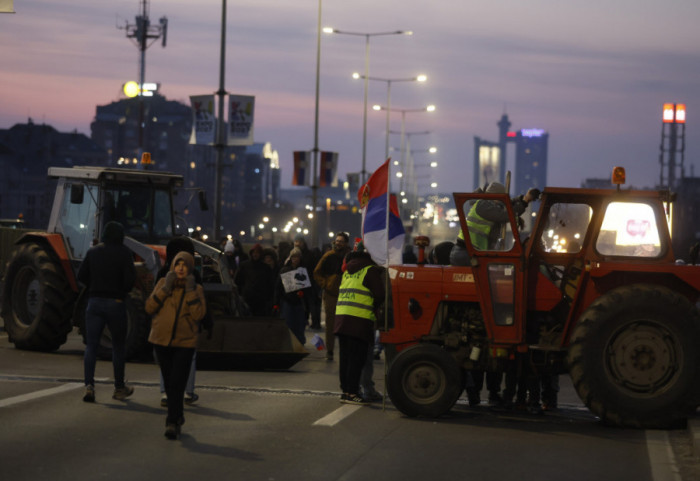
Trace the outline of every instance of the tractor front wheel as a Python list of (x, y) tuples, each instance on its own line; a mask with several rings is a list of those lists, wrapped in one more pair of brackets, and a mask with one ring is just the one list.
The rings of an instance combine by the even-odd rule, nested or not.
[(399, 353), (390, 365), (387, 381), (388, 393), (395, 407), (404, 414), (412, 417), (416, 416), (437, 417), (447, 412), (453, 407), (460, 395), (464, 384), (462, 371), (449, 353), (435, 345), (426, 344), (413, 346)]
[(700, 316), (692, 304), (684, 297), (663, 286), (643, 284), (617, 288), (600, 297), (584, 312), (573, 333), (568, 358), (572, 380), (579, 395), (590, 410), (608, 424), (627, 427), (648, 428), (668, 428), (682, 424), (690, 413), (694, 412), (700, 400), (700, 354), (696, 348), (700, 343)]
[(4, 280), (2, 314), (5, 328), (11, 341), (20, 349), (40, 351), (52, 351), (58, 349), (66, 340), (72, 328), (71, 321), (72, 307), (75, 295), (58, 260), (54, 259), (42, 245), (31, 242), (19, 246), (9, 262)]

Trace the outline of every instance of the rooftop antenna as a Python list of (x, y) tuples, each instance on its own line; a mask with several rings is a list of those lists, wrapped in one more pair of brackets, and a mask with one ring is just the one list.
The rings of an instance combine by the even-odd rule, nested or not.
[(134, 24), (125, 23), (124, 26), (117, 26), (117, 28), (125, 30), (127, 38), (131, 39), (139, 50), (140, 59), (139, 68), (139, 89), (138, 93), (139, 103), (139, 114), (138, 159), (143, 154), (144, 114), (143, 87), (145, 81), (145, 53), (147, 48), (160, 38), (162, 38), (162, 47), (166, 47), (167, 33), (167, 26), (168, 22), (167, 17), (160, 17), (158, 25), (150, 25), (148, 0), (140, 0), (140, 8), (141, 14), (136, 16)]

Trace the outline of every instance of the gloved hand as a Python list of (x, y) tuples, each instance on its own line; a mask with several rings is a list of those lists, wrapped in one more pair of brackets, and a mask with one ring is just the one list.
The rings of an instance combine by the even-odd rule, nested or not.
[(175, 281), (177, 278), (177, 276), (174, 271), (169, 271), (165, 277), (165, 283), (163, 287), (163, 289), (167, 292), (168, 296), (172, 291)]
[(530, 202), (534, 200), (538, 200), (539, 199), (541, 195), (541, 191), (539, 189), (535, 188), (530, 188), (524, 197), (525, 202)]
[(187, 292), (195, 290), (196, 286), (196, 282), (194, 276), (190, 273), (185, 279), (185, 288)]

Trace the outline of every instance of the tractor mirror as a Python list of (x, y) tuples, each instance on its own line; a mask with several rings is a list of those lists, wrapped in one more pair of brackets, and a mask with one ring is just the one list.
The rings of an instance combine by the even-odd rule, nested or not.
[(72, 184), (70, 192), (70, 204), (82, 204), (84, 200), (84, 184)]
[(201, 211), (208, 211), (208, 205), (206, 197), (206, 193), (203, 189), (198, 191), (198, 196), (200, 208)]

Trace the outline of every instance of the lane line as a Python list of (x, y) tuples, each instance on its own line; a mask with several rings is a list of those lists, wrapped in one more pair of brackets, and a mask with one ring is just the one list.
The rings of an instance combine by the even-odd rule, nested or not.
[(36, 399), (61, 393), (84, 387), (84, 383), (69, 383), (56, 387), (42, 390), (2, 400), (0, 400), (0, 408)]
[(344, 405), (339, 408), (314, 422), (312, 425), (332, 427), (340, 422), (344, 419), (353, 414), (357, 410), (362, 408), (364, 406), (358, 405)]
[(655, 430), (646, 430), (647, 449), (651, 468), (652, 479), (655, 481), (682, 481), (675, 459), (669, 439), (667, 431)]

